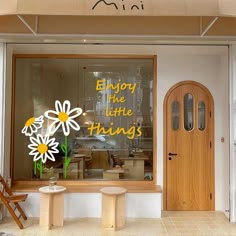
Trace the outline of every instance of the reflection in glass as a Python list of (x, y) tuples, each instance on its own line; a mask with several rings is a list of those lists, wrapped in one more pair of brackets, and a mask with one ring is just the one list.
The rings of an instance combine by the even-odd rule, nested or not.
[[(14, 123), (14, 180), (22, 179), (27, 180), (40, 178), (32, 170), (32, 159), (28, 155), (28, 137), (22, 137), (21, 132), (22, 126), (29, 117), (38, 117), (54, 107), (55, 100), (69, 100), (73, 108), (78, 106), (83, 109), (83, 114), (76, 119), (80, 127), (80, 131), (72, 131), (68, 137), (68, 153), (73, 158), (67, 172), (68, 179), (79, 180), (93, 179), (110, 180), (114, 177), (127, 180), (151, 180), (153, 168), (152, 164), (153, 156), (153, 59), (139, 58), (141, 59), (127, 58), (54, 58), (30, 57), (17, 57), (15, 65), (15, 79), (14, 90), (15, 94)], [(55, 176), (59, 179), (63, 178), (63, 149), (55, 156), (56, 162), (46, 161), (42, 179), (49, 179), (47, 171), (53, 168)], [(58, 129), (54, 136), (59, 143), (63, 144), (64, 137), (62, 130)], [(41, 133), (46, 134), (50, 122), (45, 120)], [(132, 160), (136, 162), (132, 167), (128, 167), (130, 158), (139, 156), (139, 160)], [(82, 150), (89, 150), (90, 154), (82, 152)], [(104, 170), (110, 171), (103, 176)], [(24, 163), (24, 169), (21, 168), (21, 163)], [(142, 171), (138, 168), (142, 167)]]
[(205, 103), (202, 101), (198, 103), (198, 129), (202, 131), (205, 130)]
[(172, 129), (174, 130), (178, 130), (179, 128), (179, 103), (178, 101), (174, 101), (172, 104)]
[(185, 130), (190, 131), (193, 129), (194, 122), (193, 119), (193, 98), (192, 94), (185, 94), (184, 99), (184, 126)]

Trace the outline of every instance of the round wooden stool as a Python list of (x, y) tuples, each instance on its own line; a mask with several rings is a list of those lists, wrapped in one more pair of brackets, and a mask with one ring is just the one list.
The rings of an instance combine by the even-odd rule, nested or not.
[(112, 230), (116, 230), (123, 227), (125, 224), (125, 194), (127, 191), (127, 189), (120, 187), (105, 187), (101, 189), (100, 190), (102, 194), (102, 227), (106, 229)]
[(50, 189), (50, 187), (49, 186), (46, 186), (39, 188), (40, 196), (40, 226), (47, 226), (48, 229), (51, 229), (51, 226), (63, 226), (64, 216), (64, 192), (66, 188), (62, 186), (54, 186), (54, 189)]

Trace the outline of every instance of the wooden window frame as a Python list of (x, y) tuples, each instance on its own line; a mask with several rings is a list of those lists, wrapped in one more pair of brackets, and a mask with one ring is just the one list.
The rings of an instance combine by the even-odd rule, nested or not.
[(12, 92), (11, 115), (11, 124), (10, 157), (10, 176), (12, 180), (12, 187), (17, 191), (37, 191), (38, 187), (45, 185), (48, 182), (44, 180), (14, 180), (13, 176), (14, 166), (14, 139), (15, 101), (15, 84), (16, 76), (15, 71), (17, 58), (42, 58), (75, 59), (153, 59), (153, 180), (144, 180), (140, 181), (124, 180), (120, 181), (106, 180), (98, 180), (94, 181), (82, 180), (74, 181), (76, 180), (59, 180), (58, 184), (69, 188), (71, 192), (75, 192), (79, 191), (86, 192), (97, 192), (98, 187), (107, 186), (125, 186), (131, 190), (131, 192), (152, 192), (161, 192), (160, 187), (156, 188), (157, 180), (157, 55), (143, 55), (103, 54), (13, 54), (12, 59)]

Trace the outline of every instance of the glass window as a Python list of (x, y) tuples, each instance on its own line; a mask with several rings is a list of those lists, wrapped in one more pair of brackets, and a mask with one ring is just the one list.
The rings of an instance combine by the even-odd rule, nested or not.
[(179, 128), (179, 102), (177, 101), (173, 101), (172, 106), (172, 129), (174, 130), (178, 130)]
[(205, 130), (205, 103), (202, 101), (198, 103), (198, 129), (202, 131)]
[[(29, 56), (22, 57), (15, 55), (14, 102), (13, 108), (14, 120), (13, 129), (14, 146), (12, 142), (14, 168), (13, 171), (15, 180), (45, 179), (54, 176), (60, 179), (73, 180), (153, 180), (153, 112), (154, 108), (152, 99), (153, 81), (153, 57), (147, 58), (103, 58), (73, 58), (49, 56), (40, 58)], [(23, 134), (21, 133), (24, 126)]]
[(185, 130), (190, 131), (193, 129), (194, 124), (193, 107), (193, 98), (192, 94), (185, 94), (184, 99), (184, 126)]

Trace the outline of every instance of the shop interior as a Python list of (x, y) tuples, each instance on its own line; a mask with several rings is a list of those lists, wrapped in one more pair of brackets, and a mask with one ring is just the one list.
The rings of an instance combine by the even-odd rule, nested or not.
[[(139, 180), (148, 181), (153, 180), (153, 58), (144, 58), (140, 57), (134, 58), (106, 58), (97, 56), (96, 58), (73, 58), (63, 55), (40, 56), (20, 55), (15, 55), (13, 86), (15, 91), (12, 109), (14, 116), (12, 127), (13, 140), (12, 144), (14, 152), (12, 152), (14, 180), (47, 180), (54, 175), (57, 179), (76, 180)], [(63, 174), (64, 170), (63, 161), (64, 156), (62, 147), (64, 136), (62, 129), (58, 129), (54, 137), (60, 143), (58, 147), (59, 151), (55, 156), (55, 161), (48, 160), (43, 165), (43, 174), (39, 175), (33, 171), (33, 160), (29, 153), (29, 138), (22, 135), (21, 130), (28, 118), (42, 116), (48, 109), (54, 109), (55, 100), (62, 102), (66, 100), (70, 101), (72, 107), (79, 107), (84, 111), (75, 121), (81, 126), (79, 131), (71, 130), (68, 140), (68, 152), (70, 160), (66, 178)], [(40, 134), (47, 134), (50, 121), (45, 120)], [(24, 167), (20, 164), (24, 162)]]

